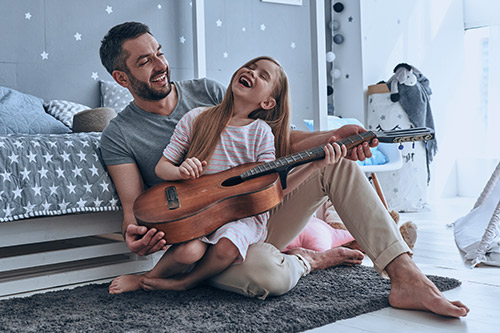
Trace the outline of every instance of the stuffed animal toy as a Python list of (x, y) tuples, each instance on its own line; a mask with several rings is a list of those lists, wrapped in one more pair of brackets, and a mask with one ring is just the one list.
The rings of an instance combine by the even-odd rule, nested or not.
[[(352, 249), (356, 249), (364, 252), (352, 235), (347, 230), (329, 200), (316, 212), (317, 217), (313, 216), (304, 229), (283, 251), (285, 253), (294, 248), (300, 247), (316, 251), (322, 252), (337, 246), (344, 246)], [(399, 225), (400, 233), (410, 249), (413, 249), (417, 238), (417, 227), (413, 222), (409, 221)], [(393, 211), (389, 211), (389, 213), (398, 226), (400, 217), (398, 212)]]
[(354, 238), (346, 229), (334, 228), (321, 219), (313, 216), (299, 235), (287, 246), (283, 252), (286, 252), (294, 248), (300, 247), (320, 252), (322, 252), (330, 249), (336, 247), (353, 242)]
[(422, 74), (419, 70), (412, 66), (406, 63), (400, 63), (393, 70), (394, 74), (387, 82), (391, 89), (391, 93), (390, 98), (392, 102), (397, 102), (400, 100), (400, 96), (398, 86), (398, 84), (403, 84), (407, 86), (414, 86), (418, 82), (416, 74)]

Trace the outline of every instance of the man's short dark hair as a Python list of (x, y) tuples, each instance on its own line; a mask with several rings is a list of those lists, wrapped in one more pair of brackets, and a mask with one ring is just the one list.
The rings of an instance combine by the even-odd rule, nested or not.
[(137, 22), (126, 22), (121, 24), (117, 25), (110, 29), (101, 42), (101, 46), (99, 51), (102, 64), (110, 74), (115, 70), (127, 71), (126, 60), (130, 54), (123, 50), (123, 43), (127, 40), (136, 38), (146, 33), (152, 35), (147, 25)]

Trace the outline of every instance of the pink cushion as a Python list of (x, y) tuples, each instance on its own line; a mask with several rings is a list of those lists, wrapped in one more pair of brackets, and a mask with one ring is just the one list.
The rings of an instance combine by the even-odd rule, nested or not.
[(312, 250), (321, 252), (345, 244), (354, 240), (351, 234), (345, 230), (335, 229), (325, 222), (315, 217), (312, 217), (302, 232), (285, 248), (284, 252), (297, 247), (301, 247)]

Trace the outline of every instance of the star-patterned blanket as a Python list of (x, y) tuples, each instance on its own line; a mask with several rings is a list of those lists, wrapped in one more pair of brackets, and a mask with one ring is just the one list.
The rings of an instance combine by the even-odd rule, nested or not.
[(120, 210), (119, 197), (100, 157), (99, 145), (100, 133), (73, 133), (71, 134), (14, 135), (0, 136), (0, 222), (4, 222), (40, 216), (59, 215), (81, 212)]

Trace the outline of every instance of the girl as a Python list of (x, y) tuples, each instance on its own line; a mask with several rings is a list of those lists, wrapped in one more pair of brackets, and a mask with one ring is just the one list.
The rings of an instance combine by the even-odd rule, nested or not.
[[(195, 179), (204, 174), (216, 173), (244, 163), (273, 161), (276, 155), (281, 156), (289, 154), (291, 150), (289, 141), (290, 117), (288, 82), (285, 72), (276, 60), (269, 57), (258, 57), (248, 62), (234, 73), (222, 103), (210, 108), (197, 108), (187, 113), (177, 124), (172, 137), (155, 169), (157, 176), (165, 180)], [(153, 269), (144, 275), (128, 275), (115, 278), (110, 287), (110, 293), (118, 293), (142, 288), (148, 290), (159, 289), (186, 290), (221, 272), (231, 265), (244, 262), (249, 245), (265, 240), (267, 233), (266, 224), (270, 213), (258, 215), (227, 223), (208, 236), (171, 246)], [(346, 154), (345, 147), (341, 148), (336, 144), (325, 147), (326, 159), (312, 163), (318, 166), (336, 162)]]

